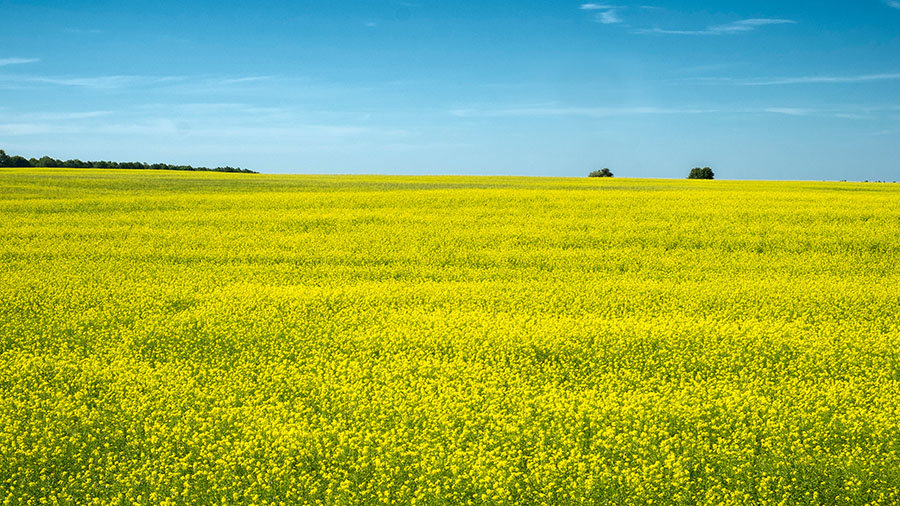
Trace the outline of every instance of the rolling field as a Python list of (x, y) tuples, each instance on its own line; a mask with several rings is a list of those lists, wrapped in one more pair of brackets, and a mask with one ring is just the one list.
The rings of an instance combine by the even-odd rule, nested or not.
[(900, 493), (900, 184), (441, 177), (347, 177), (244, 175), (106, 170), (0, 169), (0, 504), (497, 504), (897, 504)]

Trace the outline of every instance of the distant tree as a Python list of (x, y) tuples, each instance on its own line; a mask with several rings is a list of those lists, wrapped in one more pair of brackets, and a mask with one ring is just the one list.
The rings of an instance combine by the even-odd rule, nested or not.
[(697, 167), (692, 169), (689, 174), (688, 179), (698, 179), (713, 180), (715, 175), (711, 168), (707, 167), (701, 168)]
[(8, 162), (9, 164), (9, 159), (10, 157), (2, 150), (0, 150), (0, 167), (9, 167)]
[(21, 156), (15, 156), (9, 157), (7, 167), (32, 167), (32, 163), (27, 159)]
[(589, 175), (589, 177), (610, 177), (608, 178), (614, 177), (614, 175), (608, 168), (604, 168), (600, 170), (592, 171)]
[(39, 167), (58, 167), (61, 165), (59, 161), (55, 159), (48, 156), (43, 156), (38, 160), (36, 165)]

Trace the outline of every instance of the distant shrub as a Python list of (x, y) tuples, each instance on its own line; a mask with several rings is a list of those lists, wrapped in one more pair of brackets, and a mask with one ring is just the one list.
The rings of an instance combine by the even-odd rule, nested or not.
[(700, 168), (698, 167), (692, 169), (689, 174), (688, 179), (701, 179), (710, 180), (714, 179), (714, 171), (709, 167)]
[(592, 171), (589, 175), (589, 177), (614, 177), (614, 175), (608, 168), (604, 168), (600, 170)]

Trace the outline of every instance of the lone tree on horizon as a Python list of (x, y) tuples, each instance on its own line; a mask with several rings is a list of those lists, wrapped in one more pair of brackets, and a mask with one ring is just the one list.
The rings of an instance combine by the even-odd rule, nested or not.
[(700, 179), (713, 180), (715, 176), (713, 171), (710, 167), (706, 167), (702, 168), (696, 167), (691, 170), (689, 174), (688, 179)]
[(604, 168), (601, 170), (592, 171), (589, 175), (589, 177), (610, 177), (608, 178), (614, 177), (614, 175), (608, 168)]

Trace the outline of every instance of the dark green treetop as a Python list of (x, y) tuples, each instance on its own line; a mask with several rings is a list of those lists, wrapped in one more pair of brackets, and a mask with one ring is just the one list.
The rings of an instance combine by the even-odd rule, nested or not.
[(710, 180), (714, 179), (715, 175), (713, 171), (710, 167), (706, 167), (702, 168), (696, 167), (691, 170), (688, 179), (703, 179)]

